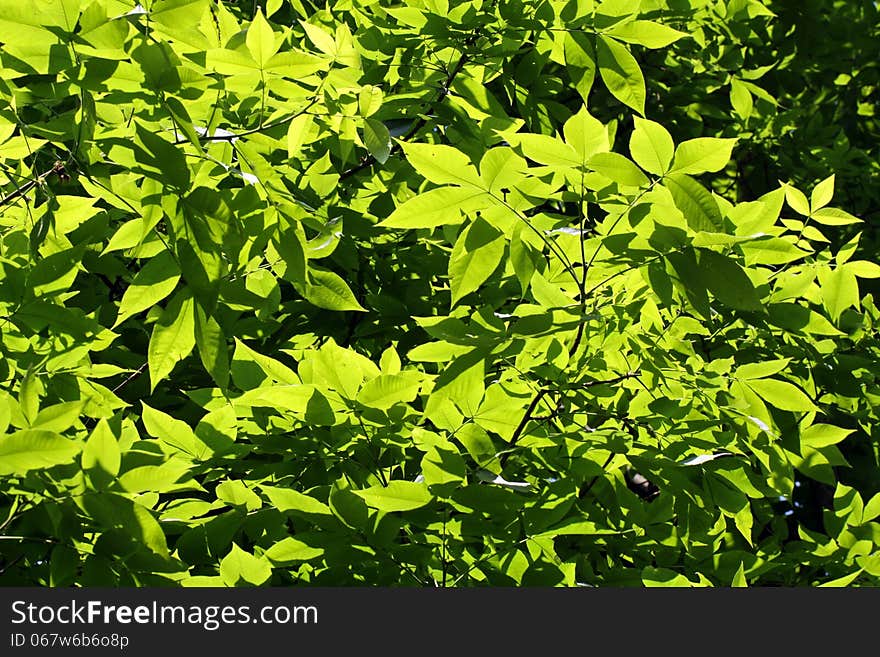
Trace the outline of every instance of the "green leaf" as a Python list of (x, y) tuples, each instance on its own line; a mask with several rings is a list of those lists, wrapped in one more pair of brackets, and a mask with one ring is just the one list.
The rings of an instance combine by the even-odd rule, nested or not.
[(832, 321), (837, 322), (844, 311), (850, 307), (858, 308), (860, 303), (858, 283), (854, 272), (845, 266), (839, 266), (833, 269), (822, 267), (818, 269), (818, 278), (820, 283), (822, 303), (829, 315)]
[(311, 114), (305, 113), (297, 116), (289, 122), (286, 138), (286, 142), (289, 158), (295, 158), (300, 156), (303, 145), (307, 143), (315, 124), (314, 118)]
[(43, 408), (36, 415), (30, 425), (30, 428), (41, 429), (58, 432), (62, 432), (75, 425), (85, 405), (83, 401), (75, 401), (71, 402), (64, 402)]
[(26, 429), (0, 437), (0, 476), (22, 476), (29, 471), (49, 468), (54, 466), (73, 462), (82, 447), (81, 443), (65, 438), (54, 432), (40, 429)]
[(180, 270), (171, 253), (167, 249), (163, 251), (149, 260), (137, 273), (123, 295), (114, 327), (119, 325), (128, 318), (137, 313), (150, 308), (167, 297), (175, 289), (180, 278)]
[(825, 225), (833, 226), (848, 225), (858, 223), (862, 223), (863, 220), (856, 217), (842, 210), (835, 208), (824, 207), (812, 213), (811, 219), (816, 222)]
[(424, 484), (399, 480), (389, 481), (387, 486), (376, 485), (366, 489), (351, 491), (363, 499), (369, 506), (385, 512), (406, 511), (417, 509), (425, 506), (431, 502), (433, 497)]
[(791, 360), (790, 358), (783, 358), (781, 359), (774, 359), (761, 362), (747, 363), (737, 367), (735, 375), (738, 379), (745, 380), (765, 378), (782, 371), (787, 367)]
[(856, 260), (845, 263), (844, 267), (854, 275), (859, 278), (871, 278), (873, 279), (880, 278), (880, 266), (876, 263), (864, 260)]
[(311, 303), (320, 308), (337, 311), (367, 311), (357, 300), (348, 285), (340, 276), (333, 272), (312, 267), (308, 271), (309, 283), (300, 287), (301, 294)]
[(573, 31), (566, 31), (564, 35), (564, 53), (566, 68), (573, 85), (586, 104), (593, 85), (596, 73), (596, 57), (594, 48), (587, 35)]
[(597, 153), (608, 151), (610, 147), (607, 129), (601, 122), (590, 114), (584, 105), (580, 110), (567, 120), (563, 127), (566, 143), (574, 149), (582, 163)]
[(264, 558), (255, 556), (241, 549), (237, 544), (233, 543), (230, 552), (221, 560), (219, 568), (220, 575), (225, 584), (230, 587), (259, 586), (269, 580), (272, 574), (272, 565)]
[(645, 114), (646, 93), (644, 76), (637, 62), (630, 52), (617, 41), (600, 35), (597, 42), (599, 73), (611, 94), (624, 104), (636, 110), (641, 115)]
[(510, 136), (510, 143), (520, 147), (526, 157), (536, 162), (550, 166), (577, 167), (583, 163), (583, 159), (573, 147), (556, 138), (541, 134), (519, 134)]
[(330, 508), (324, 503), (310, 496), (290, 488), (286, 488), (264, 485), (260, 485), (260, 489), (269, 499), (272, 505), (278, 510), (284, 513), (302, 514), (306, 516), (333, 516)]
[(152, 330), (148, 350), (148, 361), (151, 386), (151, 391), (155, 389), (159, 382), (166, 378), (174, 368), (176, 364), (190, 353), (195, 345), (194, 299), (188, 294), (178, 293), (167, 306)]
[(740, 310), (759, 311), (763, 309), (762, 302), (753, 284), (743, 268), (729, 257), (707, 249), (699, 249), (699, 266), (706, 286), (718, 300), (726, 305)]
[(383, 410), (387, 410), (397, 403), (404, 403), (413, 401), (418, 394), (421, 383), (421, 377), (413, 372), (402, 372), (397, 374), (383, 374), (365, 383), (357, 396), (357, 401), (366, 406)]
[(323, 29), (315, 25), (299, 20), (300, 25), (304, 28), (305, 32), (309, 39), (320, 51), (328, 55), (335, 57), (337, 50), (335, 39)]
[(623, 21), (604, 32), (621, 41), (644, 46), (653, 49), (664, 48), (678, 40), (690, 36), (685, 33), (656, 22), (644, 20)]
[(129, 493), (165, 493), (191, 489), (204, 490), (193, 481), (190, 471), (191, 462), (181, 459), (173, 458), (158, 465), (144, 465), (127, 470), (118, 479), (119, 488)]
[(260, 69), (264, 69), (270, 60), (278, 50), (273, 30), (264, 17), (261, 9), (257, 8), (257, 13), (247, 31), (246, 38), (246, 45), (248, 50)]
[(169, 448), (172, 454), (179, 453), (200, 460), (209, 456), (211, 452), (210, 448), (197, 438), (190, 427), (186, 423), (148, 405), (142, 401), (142, 421), (148, 433)]
[(799, 214), (806, 216), (810, 216), (810, 210), (809, 203), (805, 195), (801, 191), (790, 185), (785, 185), (785, 197), (788, 205)]
[(434, 228), (441, 225), (461, 223), (461, 212), (475, 211), (492, 205), (492, 197), (483, 191), (469, 187), (440, 187), (428, 191), (409, 199), (395, 209), (390, 216), (378, 224), (380, 227), (412, 229), (423, 228)]
[(807, 412), (816, 410), (815, 406), (802, 390), (790, 383), (774, 379), (758, 379), (749, 381), (747, 384), (761, 399), (782, 410), (797, 412)]
[(455, 439), (463, 445), (468, 453), (479, 466), (496, 474), (500, 473), (500, 464), (495, 446), (491, 438), (483, 428), (473, 423), (468, 423), (461, 427), (455, 435)]
[(639, 187), (649, 185), (649, 180), (636, 165), (623, 155), (608, 152), (596, 154), (588, 160), (587, 166), (613, 181), (623, 185)]
[(492, 274), (501, 262), (504, 253), (505, 241), (502, 234), (482, 218), (476, 218), (459, 236), (455, 243), (449, 261), (449, 273), (452, 296), (452, 305), (456, 304), (462, 297), (478, 289)]
[(83, 469), (89, 473), (89, 478), (96, 487), (103, 488), (119, 473), (121, 462), (121, 452), (117, 438), (111, 430), (105, 419), (101, 419), (98, 423), (83, 447), (81, 464)]
[(754, 102), (751, 93), (746, 85), (736, 78), (732, 78), (730, 83), (731, 87), (729, 96), (731, 104), (737, 114), (745, 121), (751, 116), (753, 109)]
[(732, 150), (736, 143), (737, 139), (703, 138), (698, 138), (683, 142), (677, 146), (672, 166), (671, 171), (680, 174), (698, 175), (707, 172), (716, 172), (721, 170), (727, 165), (731, 158)]
[(487, 151), (480, 162), (480, 175), (484, 188), (491, 194), (503, 196), (502, 189), (512, 189), (525, 178), (525, 172), (528, 167), (526, 161), (518, 155), (510, 147), (496, 147)]
[(801, 444), (816, 449), (836, 444), (842, 441), (855, 431), (852, 429), (845, 429), (831, 425), (825, 424), (814, 424), (801, 432), (800, 438)]
[(723, 222), (721, 213), (717, 203), (709, 191), (694, 179), (682, 174), (668, 174), (664, 180), (667, 187), (672, 195), (675, 204), (683, 214), (689, 226), (696, 231), (721, 232)]
[(226, 389), (229, 381), (229, 360), (226, 336), (217, 321), (207, 313), (200, 304), (195, 307), (195, 316), (194, 333), (199, 355), (203, 365), (214, 381), (222, 389)]
[(835, 175), (833, 174), (821, 182), (812, 190), (810, 201), (810, 213), (811, 215), (820, 209), (826, 206), (832, 200), (834, 192)]
[(674, 143), (672, 137), (663, 126), (655, 122), (638, 117), (634, 117), (635, 128), (631, 135), (629, 145), (631, 156), (636, 163), (646, 171), (659, 175), (663, 175), (668, 171), (674, 155)]
[(322, 556), (325, 552), (324, 548), (314, 547), (294, 537), (289, 536), (271, 546), (263, 555), (275, 564), (286, 564), (303, 561), (308, 561)]
[(365, 118), (363, 132), (365, 146), (370, 153), (380, 164), (384, 164), (387, 160), (390, 154), (392, 144), (390, 134), (386, 126), (382, 122), (369, 118)]
[(430, 181), (440, 185), (452, 184), (461, 186), (482, 188), (482, 182), (475, 168), (468, 157), (457, 149), (450, 146), (432, 144), (399, 142), (407, 159), (419, 175)]
[(421, 461), (422, 472), (425, 482), (432, 491), (439, 494), (448, 494), (449, 489), (455, 488), (464, 483), (467, 469), (464, 459), (455, 451), (435, 445), (428, 449)]
[(164, 531), (149, 509), (121, 495), (101, 492), (83, 495), (76, 501), (86, 512), (88, 516), (107, 528), (111, 528), (131, 538), (139, 545), (144, 547), (155, 555), (163, 559), (168, 559), (169, 554)]

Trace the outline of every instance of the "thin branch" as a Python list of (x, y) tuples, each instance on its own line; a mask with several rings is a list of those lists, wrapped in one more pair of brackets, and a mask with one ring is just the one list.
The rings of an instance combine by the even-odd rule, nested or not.
[[(303, 108), (297, 112), (284, 118), (271, 123), (259, 126), (242, 132), (219, 135), (200, 135), (198, 138), (200, 142), (225, 141), (232, 142), (240, 138), (259, 133), (269, 130), (273, 128), (285, 125), (307, 112), (318, 100), (318, 94)], [(175, 145), (190, 143), (188, 139), (184, 137), (172, 142)]]
[[(456, 64), (448, 73), (441, 86), (439, 94), (426, 110), (424, 114), (419, 117), (405, 134), (400, 137), (390, 150), (389, 155), (394, 155), (402, 149), (401, 142), (406, 142), (427, 125), (428, 121), (427, 115), (432, 114), (435, 108), (448, 96), (451, 86), (456, 78), (470, 60), (467, 50), (475, 44), (481, 35), (480, 30), (475, 30), (464, 43), (463, 52)], [(371, 154), (365, 157), (356, 165), (342, 172), (339, 181), (344, 180), (374, 165), (378, 160)]]
[(16, 199), (23, 196), (36, 186), (40, 185), (48, 178), (53, 175), (61, 175), (65, 173), (65, 164), (59, 160), (55, 162), (52, 168), (36, 178), (29, 181), (5, 197), (0, 200), (0, 207), (7, 204)]

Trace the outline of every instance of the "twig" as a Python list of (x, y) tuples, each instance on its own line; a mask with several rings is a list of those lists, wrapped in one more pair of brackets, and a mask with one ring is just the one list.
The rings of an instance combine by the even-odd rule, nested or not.
[(61, 160), (55, 162), (52, 168), (36, 178), (29, 181), (5, 197), (0, 200), (0, 206), (5, 205), (18, 198), (23, 196), (36, 186), (42, 184), (46, 179), (52, 175), (65, 175), (65, 165)]
[[(401, 143), (409, 140), (429, 122), (426, 116), (432, 114), (434, 109), (446, 98), (455, 79), (469, 61), (470, 57), (466, 50), (475, 44), (481, 35), (480, 30), (475, 30), (464, 43), (463, 52), (456, 64), (448, 73), (441, 86), (440, 92), (425, 113), (418, 118), (410, 128), (392, 147), (389, 152), (389, 156), (398, 153), (402, 148)], [(356, 165), (342, 172), (339, 179), (344, 180), (374, 165), (378, 160), (371, 154), (364, 158)]]

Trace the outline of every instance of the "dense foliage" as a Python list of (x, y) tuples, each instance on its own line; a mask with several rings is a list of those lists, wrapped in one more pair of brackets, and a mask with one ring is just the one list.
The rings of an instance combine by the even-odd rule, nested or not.
[(718, 0), (376, 0), (229, 2), (213, 0), (0, 0), (0, 316), (0, 585), (136, 585), (874, 585), (880, 580), (880, 479), (878, 475), (880, 315), (873, 297), (880, 172), (877, 107), (880, 30), (873, 2)]

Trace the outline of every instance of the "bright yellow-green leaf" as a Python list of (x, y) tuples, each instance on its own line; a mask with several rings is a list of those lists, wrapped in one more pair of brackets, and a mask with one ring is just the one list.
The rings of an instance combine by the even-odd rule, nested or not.
[(425, 506), (431, 502), (433, 498), (425, 484), (399, 480), (389, 481), (387, 486), (378, 485), (362, 490), (352, 491), (363, 499), (370, 506), (384, 512), (406, 511), (413, 510)]
[(629, 107), (644, 115), (646, 97), (645, 80), (638, 63), (629, 50), (615, 40), (600, 35), (597, 41), (599, 72), (608, 89), (616, 98)]
[(151, 385), (151, 391), (171, 373), (176, 364), (190, 353), (195, 344), (194, 299), (188, 295), (178, 294), (166, 307), (152, 331), (148, 349), (148, 360)]
[(263, 557), (258, 557), (241, 549), (237, 544), (233, 543), (230, 552), (221, 560), (219, 568), (220, 575), (226, 585), (232, 587), (258, 586), (265, 583), (272, 576), (272, 565)]
[(680, 174), (698, 175), (707, 172), (717, 172), (724, 168), (730, 160), (733, 147), (736, 143), (737, 139), (703, 138), (698, 138), (682, 142), (676, 149), (671, 171)]
[(661, 125), (653, 121), (634, 116), (635, 128), (631, 135), (629, 144), (631, 156), (636, 163), (645, 170), (658, 175), (663, 175), (668, 171), (674, 155), (674, 142), (668, 131)]

